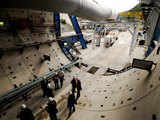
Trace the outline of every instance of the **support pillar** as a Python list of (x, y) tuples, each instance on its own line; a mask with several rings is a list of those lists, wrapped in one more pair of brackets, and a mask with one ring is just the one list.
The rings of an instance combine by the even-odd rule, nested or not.
[(60, 19), (60, 14), (58, 13), (54, 13), (54, 22), (56, 33), (56, 38), (60, 37), (61, 36), (61, 32)]
[[(56, 38), (59, 38), (61, 36), (61, 32), (60, 19), (60, 14), (58, 13), (54, 13), (54, 22), (56, 33)], [(68, 47), (65, 47), (63, 42), (59, 40), (60, 41), (57, 41), (61, 49), (69, 60), (72, 60), (73, 58), (73, 56), (72, 56), (67, 48)]]
[(78, 33), (79, 37), (82, 48), (83, 49), (87, 48), (86, 41), (85, 41), (82, 33), (77, 20), (76, 16), (69, 15), (69, 17), (72, 23), (74, 29), (77, 35)]

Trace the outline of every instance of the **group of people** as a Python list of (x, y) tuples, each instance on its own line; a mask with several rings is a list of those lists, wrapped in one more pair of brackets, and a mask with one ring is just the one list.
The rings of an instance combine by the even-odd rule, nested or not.
[[(63, 70), (60, 70), (60, 71), (56, 73), (53, 77), (53, 79), (55, 86), (55, 90), (59, 89), (61, 87), (62, 88), (63, 87), (64, 75), (64, 74)], [(60, 82), (60, 86), (59, 88), (59, 84)]]
[[(72, 86), (72, 92), (69, 92), (68, 100), (67, 102), (67, 106), (69, 110), (68, 118), (70, 117), (73, 112), (75, 112), (75, 104), (77, 104), (77, 101), (80, 96), (80, 91), (82, 90), (81, 83), (81, 82), (78, 78), (74, 77), (73, 78), (71, 82)], [(46, 108), (46, 109), (49, 114), (51, 120), (57, 120), (57, 115), (55, 115), (59, 112), (58, 111), (56, 107), (56, 101), (51, 97), (49, 97), (49, 102)], [(75, 98), (75, 93), (77, 89), (77, 94)], [(62, 83), (61, 85), (63, 85)]]
[[(42, 80), (41, 82), (41, 86), (43, 93), (43, 97), (54, 97), (53, 91), (50, 84), (48, 80)], [(63, 87), (64, 75), (64, 73), (62, 69), (58, 72), (56, 73), (55, 74), (52, 79), (53, 79), (54, 84), (55, 86), (55, 90), (59, 89), (59, 81), (60, 83), (61, 89)]]
[(45, 97), (43, 98), (48, 97), (54, 97), (54, 95), (50, 84), (48, 80), (42, 80), (41, 82), (41, 86), (43, 94), (42, 97)]
[[(49, 80), (43, 80), (41, 83), (41, 87), (43, 91), (43, 97), (47, 96), (49, 98), (49, 102), (47, 104), (46, 108), (45, 108), (48, 113), (51, 120), (58, 120), (57, 117), (58, 110), (57, 108), (57, 104), (53, 97), (54, 97), (53, 93), (52, 92), (52, 88), (51, 90), (50, 83), (47, 81)], [(67, 101), (68, 99), (67, 104), (67, 106), (69, 110), (68, 118), (70, 117), (73, 112), (75, 112), (75, 104), (77, 104), (77, 101), (80, 96), (80, 92), (82, 89), (81, 85), (81, 81), (78, 78), (74, 77), (73, 78), (71, 81), (72, 87), (72, 91), (69, 92), (69, 95)], [(21, 107), (20, 111), (17, 116), (20, 120), (35, 120), (34, 114), (33, 114), (32, 110), (28, 108), (24, 103)], [(63, 84), (64, 76), (64, 72), (62, 72), (62, 70), (56, 74), (53, 78), (53, 79), (55, 83), (55, 79), (56, 81), (55, 89), (58, 89), (59, 85), (57, 85), (57, 80), (60, 80), (61, 86), (62, 88)], [(76, 92), (76, 96), (75, 98), (75, 94)]]

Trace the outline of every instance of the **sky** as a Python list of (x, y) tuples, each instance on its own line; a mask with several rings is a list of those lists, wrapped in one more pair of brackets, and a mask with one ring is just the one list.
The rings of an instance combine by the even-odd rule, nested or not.
[(112, 9), (113, 11), (117, 13), (129, 10), (139, 3), (139, 0), (97, 0), (99, 4), (100, 3), (103, 7), (108, 7)]

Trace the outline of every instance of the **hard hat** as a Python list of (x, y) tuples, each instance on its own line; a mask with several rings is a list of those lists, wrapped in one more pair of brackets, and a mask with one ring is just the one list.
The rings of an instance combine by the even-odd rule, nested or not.
[(48, 87), (51, 88), (51, 84), (48, 84)]
[(49, 97), (49, 101), (53, 101), (54, 99), (51, 97)]
[(27, 107), (25, 106), (27, 105), (23, 104), (22, 103), (21, 108), (25, 109)]
[(73, 78), (77, 78), (77, 75), (74, 75)]
[(65, 46), (67, 46), (69, 44), (65, 42), (64, 45)]

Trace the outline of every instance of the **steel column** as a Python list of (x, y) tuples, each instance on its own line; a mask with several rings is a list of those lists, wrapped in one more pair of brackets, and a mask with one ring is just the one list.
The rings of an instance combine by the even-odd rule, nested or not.
[[(60, 19), (60, 14), (58, 13), (54, 13), (54, 22), (56, 33), (56, 38), (59, 38), (61, 36), (61, 32)], [(59, 40), (57, 41), (61, 49), (68, 59), (71, 60), (73, 59), (73, 57), (70, 53), (68, 49), (68, 48), (65, 47), (63, 42)]]
[(86, 41), (85, 41), (82, 33), (77, 20), (76, 16), (69, 15), (69, 17), (72, 23), (74, 29), (77, 35), (78, 33), (79, 35), (79, 37), (82, 48), (83, 49), (87, 48)]
[(145, 56), (146, 56), (146, 57), (150, 55), (156, 46), (154, 42), (155, 41), (160, 41), (159, 39), (160, 37), (160, 16), (159, 16), (156, 26), (156, 27), (154, 31), (154, 35), (153, 33), (152, 39), (149, 46)]
[(56, 33), (56, 38), (60, 37), (61, 36), (61, 32), (60, 19), (60, 14), (58, 13), (54, 13), (54, 22)]

